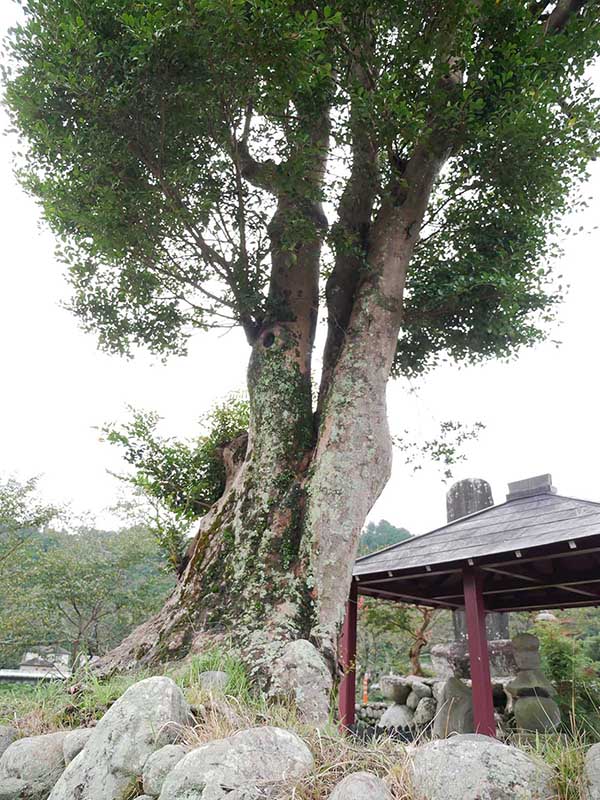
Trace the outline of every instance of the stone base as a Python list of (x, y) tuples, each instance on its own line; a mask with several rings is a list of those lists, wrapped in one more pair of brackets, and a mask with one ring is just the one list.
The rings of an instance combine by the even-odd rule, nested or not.
[[(470, 666), (467, 642), (454, 642), (452, 643), (435, 645), (431, 650), (431, 661), (436, 676), (441, 679), (446, 679), (450, 677), (457, 677), (463, 679), (470, 678)], [(490, 669), (492, 677), (504, 677), (516, 674), (517, 666), (514, 657), (511, 639), (500, 639), (488, 642), (488, 649), (490, 657)]]

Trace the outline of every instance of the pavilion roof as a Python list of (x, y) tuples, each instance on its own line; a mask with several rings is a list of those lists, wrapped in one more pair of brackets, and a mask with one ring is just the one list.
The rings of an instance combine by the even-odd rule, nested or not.
[(462, 518), (422, 535), (410, 538), (377, 552), (358, 558), (353, 575), (400, 568), (404, 569), (465, 560), (542, 545), (568, 541), (600, 533), (600, 503), (547, 493), (507, 501)]
[(461, 518), (425, 534), (404, 541), (358, 559), (353, 573), (361, 594), (452, 608), (461, 605), (462, 568), (475, 565), (486, 571), (486, 606), (491, 610), (514, 610), (600, 604), (600, 503), (555, 494), (551, 488), (510, 498), (505, 502)]

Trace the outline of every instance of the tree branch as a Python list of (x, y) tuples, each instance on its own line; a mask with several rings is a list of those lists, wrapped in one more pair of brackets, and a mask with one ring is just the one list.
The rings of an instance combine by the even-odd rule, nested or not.
[(545, 33), (555, 33), (563, 30), (571, 18), (579, 13), (586, 3), (586, 0), (559, 0), (555, 8), (549, 15), (544, 26)]

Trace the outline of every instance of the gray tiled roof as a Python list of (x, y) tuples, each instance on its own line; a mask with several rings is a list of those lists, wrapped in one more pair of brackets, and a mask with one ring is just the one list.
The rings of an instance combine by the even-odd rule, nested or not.
[(359, 576), (390, 570), (402, 570), (476, 559), (482, 557), (588, 537), (600, 533), (600, 503), (548, 493), (514, 499), (462, 518), (430, 532), (404, 541), (385, 549), (358, 559), (355, 564), (354, 575)]

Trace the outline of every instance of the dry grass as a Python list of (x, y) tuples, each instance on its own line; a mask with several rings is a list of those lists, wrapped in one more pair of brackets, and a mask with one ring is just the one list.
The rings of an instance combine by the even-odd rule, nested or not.
[(192, 728), (182, 729), (181, 734), (184, 742), (191, 748), (230, 736), (239, 731), (256, 726), (269, 725), (294, 731), (307, 744), (314, 758), (316, 768), (300, 782), (286, 788), (285, 796), (293, 800), (322, 800), (330, 795), (337, 783), (349, 774), (360, 771), (367, 771), (375, 774), (384, 780), (396, 800), (412, 800), (410, 789), (410, 766), (406, 748), (399, 742), (383, 736), (365, 743), (340, 735), (333, 723), (320, 731), (299, 721), (294, 709), (290, 706), (279, 703), (267, 705), (260, 701), (250, 705), (241, 703), (232, 697), (221, 697), (197, 691), (195, 709), (198, 716), (198, 724)]
[[(196, 725), (179, 731), (181, 738), (190, 748), (230, 736), (238, 731), (257, 726), (270, 725), (295, 731), (309, 746), (315, 761), (315, 769), (299, 783), (285, 788), (285, 796), (293, 800), (324, 800), (345, 776), (358, 771), (366, 771), (376, 774), (386, 782), (395, 800), (414, 800), (411, 790), (409, 748), (389, 738), (383, 737), (364, 742), (341, 736), (333, 723), (320, 731), (301, 723), (292, 707), (284, 704), (267, 702), (252, 690), (242, 665), (231, 655), (215, 649), (201, 656), (196, 656), (175, 668), (164, 672), (171, 675), (181, 687), (195, 711)], [(149, 675), (145, 673), (100, 681), (89, 675), (78, 676), (77, 692), (70, 693), (67, 686), (51, 682), (35, 687), (3, 687), (0, 691), (0, 722), (15, 724), (22, 736), (43, 734), (55, 730), (94, 724), (130, 685)], [(574, 722), (576, 716), (573, 709), (569, 735), (539, 736), (533, 739), (508, 741), (549, 764), (555, 771), (557, 800), (579, 800), (584, 796), (583, 765), (586, 749), (596, 736)], [(197, 675), (208, 669), (224, 669), (231, 677), (225, 696), (209, 694), (201, 689)], [(132, 799), (141, 791), (139, 786), (131, 787)]]

